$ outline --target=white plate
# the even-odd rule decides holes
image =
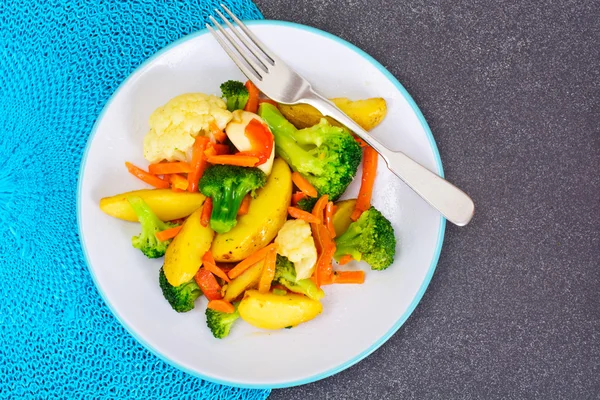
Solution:
[[[289,330],[262,331],[240,321],[234,326],[229,337],[223,340],[214,339],[205,324],[205,299],[197,300],[195,310],[185,314],[177,314],[163,298],[157,281],[161,260],[150,261],[131,245],[131,236],[139,234],[139,225],[118,220],[103,214],[98,207],[100,198],[145,186],[126,172],[124,161],[146,166],[142,155],[142,140],[148,129],[148,118],[153,110],[178,94],[195,91],[219,94],[219,84],[228,79],[246,80],[209,33],[201,31],[176,42],[149,59],[124,82],[104,108],[93,129],[83,160],[79,183],[78,218],[81,239],[90,272],[100,293],[115,316],[137,340],[162,359],[189,373],[214,382],[235,386],[258,388],[285,387],[313,382],[339,372],[364,358],[384,343],[407,319],[424,293],[434,271],[442,245],[445,220],[387,170],[381,161],[374,192],[374,205],[392,221],[398,241],[396,261],[386,272],[368,271],[364,285],[338,285],[325,288],[324,313],[314,320]],[[419,109],[399,82],[371,57],[349,43],[322,31],[295,24],[271,21],[250,22],[252,30],[271,48],[326,96],[358,98],[381,96],[388,102],[388,116],[372,134],[394,149],[399,149],[442,176],[442,165],[433,137]],[[355,197],[359,187],[359,175],[344,197]]]

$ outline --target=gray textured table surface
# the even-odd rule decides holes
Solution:
[[[385,345],[361,363],[333,377],[302,387],[274,391],[270,399],[387,399],[410,398],[443,399],[600,398],[600,89],[600,1],[501,1],[371,0],[284,2],[277,0],[256,0],[266,18],[293,21],[324,29],[361,47],[388,68],[412,94],[430,124],[439,147],[447,177],[471,194],[477,205],[476,217],[467,228],[448,227],[441,257],[430,287],[411,318]]]

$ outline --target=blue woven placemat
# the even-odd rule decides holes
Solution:
[[[184,35],[203,28],[207,16],[221,1],[202,1],[136,0],[127,2],[72,0],[9,0],[0,4],[0,374],[0,399],[80,398],[98,399],[265,399],[269,390],[245,390],[219,386],[188,375],[161,361],[135,341],[117,321],[99,296],[85,265],[77,233],[76,210],[76,184],[82,153],[93,124],[104,104],[117,87],[141,62],[161,48]],[[262,19],[255,5],[248,0],[224,1],[242,19]]]

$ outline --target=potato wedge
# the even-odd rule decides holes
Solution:
[[[210,248],[214,233],[210,226],[203,227],[200,222],[200,218],[202,210],[200,207],[186,219],[181,230],[173,240],[166,251],[163,269],[166,277],[169,283],[174,286],[178,286],[192,279],[202,264],[202,257]]]
[[[258,328],[275,330],[298,325],[314,318],[322,312],[322,304],[318,301],[312,300],[305,296],[293,294],[282,295],[278,295],[271,293],[261,293],[256,290],[248,290],[238,308],[241,318],[248,323]]]
[[[362,127],[368,131],[373,129],[383,120],[386,115],[387,111],[386,101],[382,98],[372,98],[354,101],[347,98],[333,98],[332,101],[343,111]],[[307,104],[287,105],[280,104],[279,108],[283,115],[299,129],[312,126],[318,123],[323,116],[320,112],[313,107]],[[329,117],[326,117],[330,123],[337,126],[342,126],[337,121]]]
[[[236,278],[231,281],[227,286],[224,297],[224,300],[231,302],[239,296],[246,290],[255,287],[259,282],[264,265],[264,260],[261,260],[249,268]]]
[[[291,172],[286,162],[278,158],[274,162],[273,168],[264,187],[257,191],[257,197],[251,200],[248,213],[238,218],[237,225],[227,233],[216,235],[211,250],[216,261],[223,262],[234,262],[243,260],[272,241],[275,237],[287,218],[287,209],[290,205],[292,189]]]
[[[127,200],[128,196],[137,196],[143,199],[158,217],[163,221],[167,221],[186,217],[203,205],[205,198],[201,193],[175,192],[169,189],[146,189],[142,190],[132,191],[109,197],[102,198],[99,203],[101,210],[107,214],[120,219],[134,222],[138,221],[137,217]]]
[[[356,199],[350,199],[348,200],[339,201],[335,204],[337,209],[333,216],[332,222],[336,233],[336,237],[338,237],[344,233],[352,222],[351,215],[355,209],[356,203]]]

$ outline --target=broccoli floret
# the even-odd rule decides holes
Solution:
[[[317,287],[311,279],[303,279],[296,282],[296,274],[294,264],[287,258],[277,254],[276,271],[275,269],[274,281],[275,281],[284,286],[289,290],[296,293],[301,293],[314,300],[319,300],[323,298],[325,294],[321,289]]]
[[[141,235],[132,237],[132,246],[140,250],[149,258],[158,258],[164,256],[167,248],[172,240],[161,241],[156,238],[156,233],[176,226],[171,223],[161,221],[141,198],[136,196],[130,196],[128,201],[137,216],[142,228]]]
[[[242,82],[231,80],[222,83],[220,87],[222,93],[222,97],[226,100],[228,110],[232,111],[240,109],[244,109],[249,97],[249,93],[247,89]]]
[[[170,304],[174,310],[181,313],[189,311],[194,308],[194,302],[202,293],[202,291],[193,279],[178,286],[172,286],[168,281],[162,267],[159,274],[159,285],[165,298]]]
[[[298,172],[308,180],[317,190],[319,197],[327,194],[330,200],[335,201],[346,189],[356,174],[362,155],[360,146],[345,128],[332,126],[324,118],[315,126],[299,130],[294,127],[279,111],[275,106],[264,102],[259,108],[259,114],[268,124],[275,138],[276,153],[286,161],[294,171]],[[305,198],[298,203],[299,207],[305,210],[311,210],[317,198]]]
[[[227,337],[229,335],[231,328],[233,324],[240,316],[238,309],[238,303],[234,304],[235,308],[235,312],[231,313],[226,313],[207,308],[206,311],[206,317],[207,325],[211,331],[214,337],[220,339]]]
[[[390,222],[374,207],[369,207],[371,208],[362,213],[358,220],[350,224],[346,232],[336,239],[336,251],[333,257],[338,261],[343,256],[348,254],[358,261],[362,259],[370,265],[373,270],[384,270],[392,264],[394,259],[396,244],[396,240],[394,234],[394,230]]]
[[[225,233],[232,229],[237,223],[236,217],[242,201],[245,196],[250,192],[254,195],[254,191],[264,185],[266,181],[266,175],[260,169],[227,165],[213,165],[205,171],[199,183],[200,191],[206,196],[212,198],[212,212],[210,222],[211,228],[218,233]]]

